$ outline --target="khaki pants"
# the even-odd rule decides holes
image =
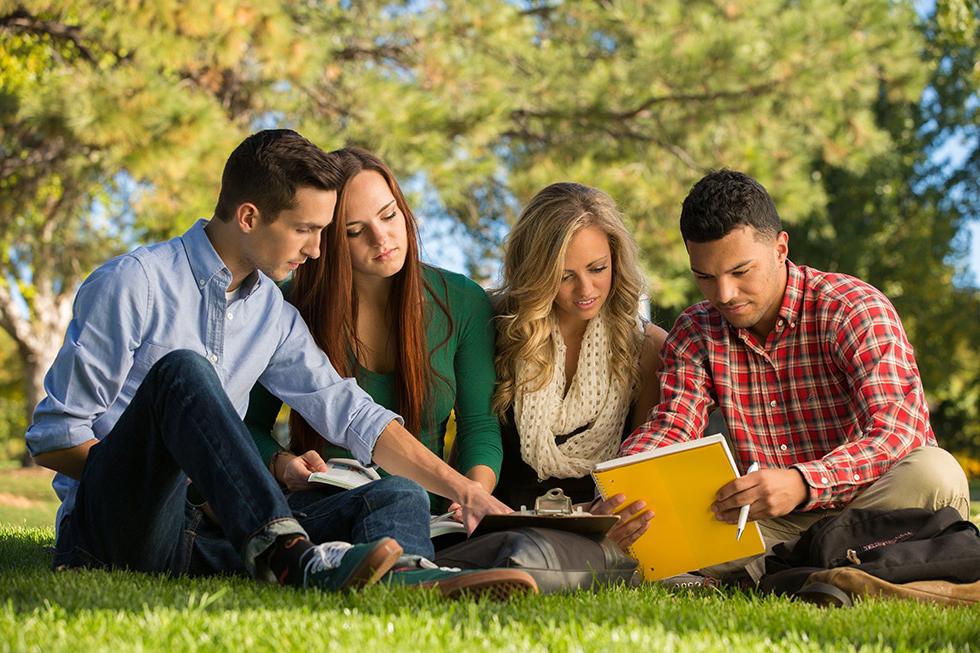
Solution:
[[[965,520],[969,518],[969,490],[965,473],[952,455],[939,447],[921,447],[912,451],[888,470],[884,475],[855,497],[846,508],[791,513],[782,517],[758,521],[769,554],[776,544],[794,541],[815,522],[825,517],[839,514],[855,508],[889,510],[908,508],[922,508],[936,510],[949,506],[955,508]],[[757,582],[762,575],[764,554],[706,568],[702,572],[710,576],[725,578],[745,571]]]

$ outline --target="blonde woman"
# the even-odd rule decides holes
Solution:
[[[659,397],[658,373],[659,353],[667,332],[638,318],[642,277],[637,265],[636,247],[611,197],[596,189],[573,183],[555,183],[538,192],[522,213],[507,240],[502,286],[495,294],[497,321],[496,383],[493,406],[503,423],[504,461],[495,495],[511,507],[532,506],[535,498],[552,487],[560,487],[576,502],[592,502],[596,491],[589,474],[594,464],[617,456],[622,437],[642,422]],[[633,504],[621,513],[628,518],[641,513],[644,506]],[[620,501],[612,501],[593,509],[610,512]],[[636,523],[653,516],[645,511]]]

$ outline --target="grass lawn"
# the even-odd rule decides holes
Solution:
[[[348,596],[288,590],[236,578],[164,579],[135,573],[90,571],[51,572],[47,548],[54,542],[49,520],[40,528],[28,525],[51,518],[54,505],[38,491],[50,481],[46,473],[16,474],[0,470],[0,496],[25,496],[36,504],[1,508],[0,517],[0,650],[87,651],[249,650],[419,651],[466,650],[546,651],[771,650],[976,650],[980,639],[980,608],[944,608],[903,601],[865,601],[848,610],[827,609],[732,590],[673,594],[657,586],[561,596],[526,597],[504,604],[443,601],[430,593],[374,587]],[[980,504],[974,503],[974,520],[980,519]]]
[[[0,524],[39,528],[52,527],[59,502],[51,486],[52,472],[43,468],[21,469],[16,461],[2,461],[0,465]]]

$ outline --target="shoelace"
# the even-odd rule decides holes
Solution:
[[[315,546],[306,554],[308,559],[304,565],[304,583],[311,575],[319,572],[337,568],[345,554],[352,548],[351,544],[344,542],[326,542]]]

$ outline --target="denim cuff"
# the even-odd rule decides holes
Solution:
[[[260,559],[264,553],[268,551],[278,537],[293,534],[309,537],[307,533],[293,517],[288,517],[275,520],[267,524],[250,537],[245,544],[244,562],[249,574],[257,580],[272,582],[278,582],[275,576],[270,570],[266,561]]]

